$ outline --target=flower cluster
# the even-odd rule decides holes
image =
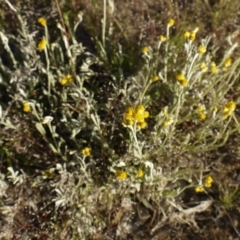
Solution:
[[[186,39],[193,41],[194,41],[196,37],[196,33],[198,32],[199,28],[198,27],[196,28],[192,31],[191,32],[187,31],[184,33],[185,40]]]
[[[230,101],[224,105],[222,109],[223,114],[222,117],[223,119],[227,119],[230,115],[233,115],[231,114],[235,111],[236,107],[236,103],[232,101]]]
[[[62,78],[60,80],[61,85],[65,86],[73,82],[72,76],[69,74],[66,75]]]
[[[186,87],[188,85],[188,81],[183,73],[181,73],[176,76],[177,80],[181,86]]]
[[[149,112],[147,111],[145,111],[145,107],[142,105],[138,105],[138,106],[134,108],[135,107],[129,107],[125,110],[123,120],[123,125],[130,126],[128,125],[132,126],[135,122],[136,123],[138,128],[141,129],[146,127],[147,125],[145,119],[149,117]]]
[[[204,105],[200,104],[199,103],[197,110],[199,118],[202,120],[206,119],[207,115],[206,114],[206,110]]]
[[[204,184],[204,185],[206,188],[210,188],[211,187],[213,182],[213,178],[210,176],[209,176],[205,179]]]
[[[210,176],[208,176],[205,180],[203,185],[198,185],[200,186],[195,187],[195,192],[203,192],[204,191],[204,187],[209,188],[211,187],[213,182],[213,178]]]

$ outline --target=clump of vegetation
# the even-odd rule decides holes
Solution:
[[[21,5],[16,6],[5,0],[4,7],[6,11],[1,14],[14,16],[14,22],[18,31],[11,33],[4,23],[0,34],[0,90],[0,124],[2,128],[0,138],[0,155],[3,163],[0,168],[0,204],[2,239],[21,239],[25,238],[38,239],[156,239],[160,237],[176,235],[170,239],[191,239],[196,232],[204,238],[221,234],[212,231],[214,224],[219,227],[224,216],[232,220],[231,214],[224,214],[236,207],[239,200],[239,187],[233,188],[229,193],[226,187],[220,187],[223,181],[230,181],[224,165],[224,156],[235,158],[238,154],[239,124],[237,111],[240,68],[240,58],[235,56],[238,46],[229,35],[227,47],[223,50],[213,41],[214,36],[210,33],[204,37],[200,34],[202,30],[198,25],[185,29],[175,28],[178,20],[168,17],[153,42],[137,46],[138,52],[127,52],[129,45],[111,42],[113,34],[121,25],[114,17],[115,5],[113,1],[103,1],[101,34],[90,39],[94,44],[94,51],[77,39],[78,30],[84,22],[85,14],[81,11],[75,15],[71,15],[56,1],[52,11],[53,18],[39,15],[29,23],[29,16],[20,10]],[[237,227],[232,224],[227,228],[234,231],[233,236],[240,236]],[[212,220],[207,231],[202,227],[209,219],[210,214]],[[173,233],[181,226],[183,230],[177,234]],[[235,173],[234,178],[239,180],[239,175]]]

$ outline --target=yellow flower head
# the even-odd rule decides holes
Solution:
[[[121,180],[125,180],[127,177],[127,173],[126,172],[121,170],[117,170],[115,174],[117,179]]]
[[[225,73],[232,64],[232,58],[227,58],[224,63],[224,64],[223,70]]]
[[[173,117],[169,116],[164,122],[163,120],[163,126],[166,127],[171,125],[174,121]]]
[[[165,42],[167,40],[166,36],[161,35],[160,34],[159,39],[161,42]]]
[[[197,186],[196,188],[195,186],[195,192],[200,193],[198,192],[203,192],[204,190],[205,189],[201,186]]]
[[[231,114],[235,111],[236,107],[236,103],[232,101],[230,101],[226,104],[225,104],[222,110],[223,111],[223,115],[222,117],[223,119],[227,119],[230,115],[233,115]]]
[[[227,58],[224,63],[224,67],[227,68],[231,66],[232,64],[232,58]]]
[[[176,76],[176,77],[180,85],[183,85],[181,86],[186,87],[188,84],[188,80],[186,79],[184,74],[182,73],[181,73]]]
[[[236,108],[236,103],[232,101],[230,101],[226,104],[225,105],[223,109],[224,112],[233,112]]]
[[[134,113],[135,110],[134,107],[128,107],[125,111],[125,116],[128,117],[132,117]]]
[[[145,107],[142,105],[138,105],[135,109],[134,117],[135,121],[140,122],[138,123],[144,122],[145,114]]]
[[[208,68],[205,62],[202,62],[200,65],[200,67],[202,71],[203,72],[207,72],[208,70]]]
[[[23,111],[27,113],[31,111],[31,108],[29,102],[25,102],[27,101],[23,102]]]
[[[196,33],[197,33],[199,29],[197,26],[193,31],[189,32],[190,31],[186,31],[184,34],[185,39],[190,39],[188,40],[194,41],[196,37]]]
[[[61,85],[65,86],[73,82],[72,76],[69,74],[66,75],[62,78],[60,80]]]
[[[185,75],[182,73],[181,73],[177,75],[177,80],[180,80],[178,81],[183,80],[185,79]]]
[[[198,115],[201,120],[205,120],[207,116],[206,114],[206,110],[204,105],[200,104],[198,106]]]
[[[175,20],[171,18],[172,19],[169,19],[167,26],[168,24],[168,28],[169,27],[173,26],[175,22]]]
[[[82,149],[81,153],[86,156],[90,156],[91,154],[91,149],[88,147],[84,147],[86,148]]]
[[[42,39],[38,44],[38,49],[40,50],[44,50],[46,48],[47,44],[47,40],[46,39]]]
[[[142,169],[138,169],[137,173],[137,177],[141,178],[144,174],[144,171]]]
[[[190,39],[192,41],[194,41],[196,37],[196,33],[194,32],[190,32],[189,40]]]
[[[211,73],[215,74],[216,73],[218,72],[218,69],[215,62],[212,62],[211,65]]]
[[[202,45],[201,44],[198,48],[198,53],[202,55],[203,54],[206,52],[206,48]]]
[[[47,24],[47,20],[45,18],[41,17],[39,18],[38,19],[38,23],[42,25],[42,26],[46,26]]]
[[[147,127],[147,123],[144,121],[140,122],[138,122],[137,125],[138,130],[139,129],[143,129]]]
[[[208,188],[210,188],[212,186],[213,180],[212,176],[208,176],[205,180],[204,182],[204,186]]]
[[[204,120],[208,117],[207,116],[205,113],[201,112],[198,114],[200,119],[203,120]]]
[[[189,39],[190,35],[190,33],[191,32],[187,31],[184,33],[184,37],[185,39]]]
[[[155,75],[151,78],[152,82],[158,81],[159,79],[160,78],[156,75]]]
[[[143,46],[145,47],[142,47],[141,51],[144,55],[145,54],[149,52],[149,48],[147,46]]]

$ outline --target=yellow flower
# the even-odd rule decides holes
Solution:
[[[208,188],[210,188],[211,187],[213,182],[213,178],[210,176],[209,176],[205,179],[204,184],[204,186]]]
[[[189,40],[190,39],[192,41],[194,41],[196,37],[196,33],[194,32],[190,32]]]
[[[184,38],[189,39],[190,35],[190,32],[188,31],[187,30],[184,34]]]
[[[146,46],[144,46],[144,48],[143,46],[141,50],[143,54],[145,54],[149,52],[149,48]]]
[[[47,24],[47,22],[45,18],[41,17],[39,18],[38,19],[38,23],[42,25],[42,26],[46,26]]]
[[[66,75],[62,78],[60,80],[61,85],[65,86],[73,82],[72,76],[69,74]]]
[[[54,176],[55,169],[53,168],[51,168],[47,170],[42,172],[43,179],[52,179]]]
[[[209,188],[213,185],[211,183],[207,182],[205,182],[204,185],[206,188]]]
[[[91,154],[91,149],[88,147],[84,147],[86,148],[82,149],[81,153],[86,156],[90,156]]]
[[[165,36],[161,35],[160,34],[159,39],[161,42],[165,42],[167,39]]]
[[[23,102],[23,111],[26,112],[26,113],[31,111],[31,108],[29,102],[25,102],[27,101]]]
[[[196,188],[195,186],[195,192],[199,193],[197,192],[203,192],[204,190],[205,189],[201,186],[197,186]]]
[[[163,126],[166,127],[171,125],[174,121],[173,117],[169,116],[164,122],[163,120]]]
[[[231,66],[232,64],[232,58],[227,58],[224,63],[224,67],[227,68]]]
[[[149,112],[148,111],[144,111],[144,118],[148,118],[149,116]]]
[[[44,50],[46,48],[47,44],[47,40],[46,39],[42,39],[38,44],[38,49],[40,50]]]
[[[158,81],[159,79],[160,78],[156,75],[155,75],[151,78],[152,82]]]
[[[203,72],[207,72],[208,71],[208,67],[207,67],[205,62],[202,62],[200,65],[200,67],[202,71]]]
[[[205,183],[206,182],[212,183],[213,181],[213,180],[212,176],[209,176],[205,179]]]
[[[198,114],[200,119],[203,120],[205,120],[207,116],[205,113],[201,112]]]
[[[182,73],[181,73],[177,75],[177,80],[184,80],[185,79],[185,75]]]
[[[126,120],[133,120],[133,116],[135,109],[133,107],[129,107],[125,110],[124,117]]]
[[[137,125],[138,129],[143,129],[147,127],[147,123],[144,121],[142,122],[138,122]]]
[[[212,62],[211,65],[211,72],[214,74],[218,72],[218,69],[215,62]]]
[[[190,39],[188,40],[194,41],[196,37],[196,33],[198,32],[199,28],[200,27],[196,27],[193,31],[189,32],[190,31],[186,31],[184,34],[185,39]]]
[[[198,48],[198,53],[202,55],[203,54],[206,52],[206,48],[202,45],[201,44]]]
[[[184,87],[186,87],[188,85],[188,81],[189,80],[185,79],[178,82]]]
[[[188,80],[186,79],[184,74],[182,73],[181,73],[176,76],[176,77],[180,85],[184,86],[185,88],[188,84]]]
[[[135,110],[134,114],[134,118],[136,121],[140,123],[144,122],[145,116],[145,107],[142,105],[138,105]]]
[[[116,178],[120,180],[125,180],[127,177],[127,173],[126,172],[121,170],[117,170],[115,174],[116,174]]]
[[[232,101],[229,102],[224,106],[223,111],[226,112],[230,112],[228,111],[233,112],[236,108],[236,103]]]
[[[175,22],[175,20],[171,18],[172,19],[169,19],[167,26],[168,24],[168,28],[169,27],[173,26]]]
[[[223,115],[222,117],[223,119],[227,119],[230,115],[233,115],[231,114],[235,111],[236,107],[236,103],[232,101],[230,101],[226,104],[225,104],[222,110],[223,111]]]
[[[137,172],[137,177],[141,178],[144,174],[144,173],[142,169],[139,169]]]
[[[145,121],[145,119],[149,117],[149,112],[147,111],[145,111],[145,107],[143,105],[139,105],[135,108],[133,107],[129,107],[125,110],[123,118],[123,125],[128,125],[126,126],[133,125],[136,121],[138,129],[139,128],[145,128],[147,125]]]
[[[201,120],[205,120],[207,116],[206,114],[206,110],[204,105],[200,104],[198,106],[198,115]]]

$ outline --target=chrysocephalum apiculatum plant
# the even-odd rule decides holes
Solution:
[[[195,194],[207,193],[217,183],[211,173],[211,166],[207,165],[200,158],[209,152],[224,145],[230,136],[239,130],[238,119],[234,116],[239,100],[229,97],[228,93],[233,89],[239,77],[239,59],[234,59],[235,44],[230,45],[222,59],[214,58],[214,45],[209,49],[210,36],[199,40],[198,33],[202,30],[197,27],[173,35],[172,30],[175,25],[175,20],[171,18],[166,24],[166,32],[160,32],[155,46],[144,45],[138,50],[144,63],[136,75],[126,77],[119,60],[119,73],[115,76],[113,71],[96,72],[92,66],[109,69],[108,52],[109,48],[107,44],[111,35],[106,33],[107,24],[112,18],[107,19],[106,0],[103,5],[102,36],[98,43],[99,54],[90,53],[75,37],[79,25],[84,17],[82,13],[77,16],[74,24],[65,25],[63,18],[59,18],[54,30],[58,32],[58,36],[53,42],[49,25],[50,20],[43,16],[36,19],[38,35],[29,31],[27,21],[10,2],[6,0],[6,5],[15,13],[19,22],[19,36],[8,35],[7,29],[0,32],[1,46],[8,56],[8,65],[1,59],[0,71],[2,84],[9,95],[7,100],[0,104],[0,123],[3,128],[2,135],[8,144],[2,149],[7,155],[8,172],[7,179],[1,175],[1,188],[5,195],[8,183],[20,186],[27,178],[32,179],[34,186],[43,187],[48,180],[47,189],[52,189],[47,200],[55,206],[52,216],[56,217],[59,211],[65,212],[69,217],[64,224],[55,227],[51,236],[60,236],[64,229],[62,225],[71,230],[76,239],[87,239],[103,231],[109,223],[107,216],[115,204],[122,206],[112,222],[120,222],[124,212],[132,210],[132,206],[138,201],[153,212],[153,204],[167,218],[173,220],[175,211],[181,211],[180,220],[184,221],[187,214],[199,212],[199,208],[193,208],[186,212],[174,198],[189,188]],[[15,171],[13,162],[16,156],[24,156],[21,160],[25,161],[25,167]],[[18,43],[20,58],[16,56],[9,43],[11,37]],[[34,173],[37,177],[32,178],[28,168],[32,163],[43,167]],[[19,138],[23,142],[18,155],[10,154]],[[115,233],[123,238],[128,234],[127,229],[122,232],[118,228]],[[201,207],[201,211],[206,210],[212,202],[207,200]],[[124,58],[124,53],[116,50],[116,59]],[[114,14],[114,3],[109,1],[110,10],[108,14]],[[8,215],[10,210],[7,206],[2,206],[2,212]],[[164,199],[168,207],[162,208],[159,203]],[[221,197],[221,201],[228,204],[227,198]],[[180,46],[176,42],[183,42]]]

